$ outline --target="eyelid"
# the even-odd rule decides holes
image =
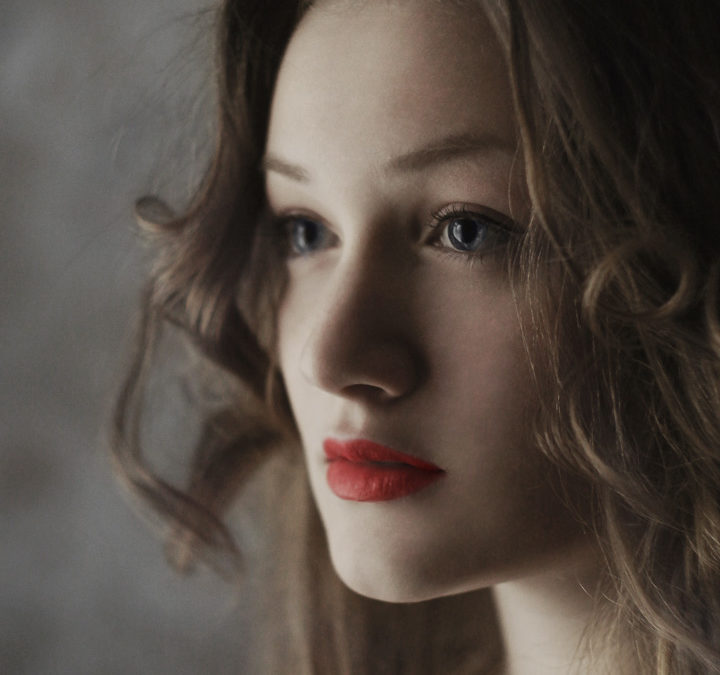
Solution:
[[[487,219],[491,221],[498,227],[510,233],[520,234],[520,227],[517,222],[505,214],[487,206],[462,202],[456,202],[447,204],[431,212],[430,228],[436,228],[448,220],[454,218],[473,216],[479,216]]]
[[[277,223],[283,222],[287,222],[294,219],[304,218],[321,224],[329,229],[327,222],[316,212],[310,209],[302,208],[285,208],[278,210],[270,210],[270,215],[272,220]]]

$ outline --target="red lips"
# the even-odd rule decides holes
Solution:
[[[357,501],[386,501],[400,498],[418,491],[439,479],[445,472],[436,465],[376,443],[362,439],[346,441],[326,439],[322,445],[329,463],[326,476],[327,481],[332,491],[342,499]]]

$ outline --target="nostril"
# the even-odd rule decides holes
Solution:
[[[354,384],[346,387],[339,392],[342,396],[348,399],[369,404],[376,403],[385,403],[397,400],[406,395],[406,392],[392,391],[388,391],[382,387],[365,384]]]

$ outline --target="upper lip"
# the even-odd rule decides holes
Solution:
[[[366,439],[338,440],[340,439],[327,438],[323,443],[323,448],[328,461],[332,461],[340,459],[355,463],[382,463],[405,464],[418,469],[435,472],[442,472],[441,468],[432,463]]]

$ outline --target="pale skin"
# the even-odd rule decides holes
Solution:
[[[529,208],[505,62],[490,25],[476,7],[415,0],[406,2],[320,3],[303,19],[284,57],[273,100],[265,162],[269,206],[289,232],[288,286],[279,311],[279,361],[305,453],[311,485],[326,530],[334,568],[347,585],[361,594],[392,602],[416,601],[494,586],[510,674],[621,672],[617,663],[589,663],[579,651],[600,569],[593,540],[560,496],[557,472],[534,446],[529,426],[537,404],[502,252],[527,224]],[[437,464],[446,472],[442,479],[417,493],[390,502],[362,503],[340,499],[327,487],[322,442],[327,437],[370,439]]]

